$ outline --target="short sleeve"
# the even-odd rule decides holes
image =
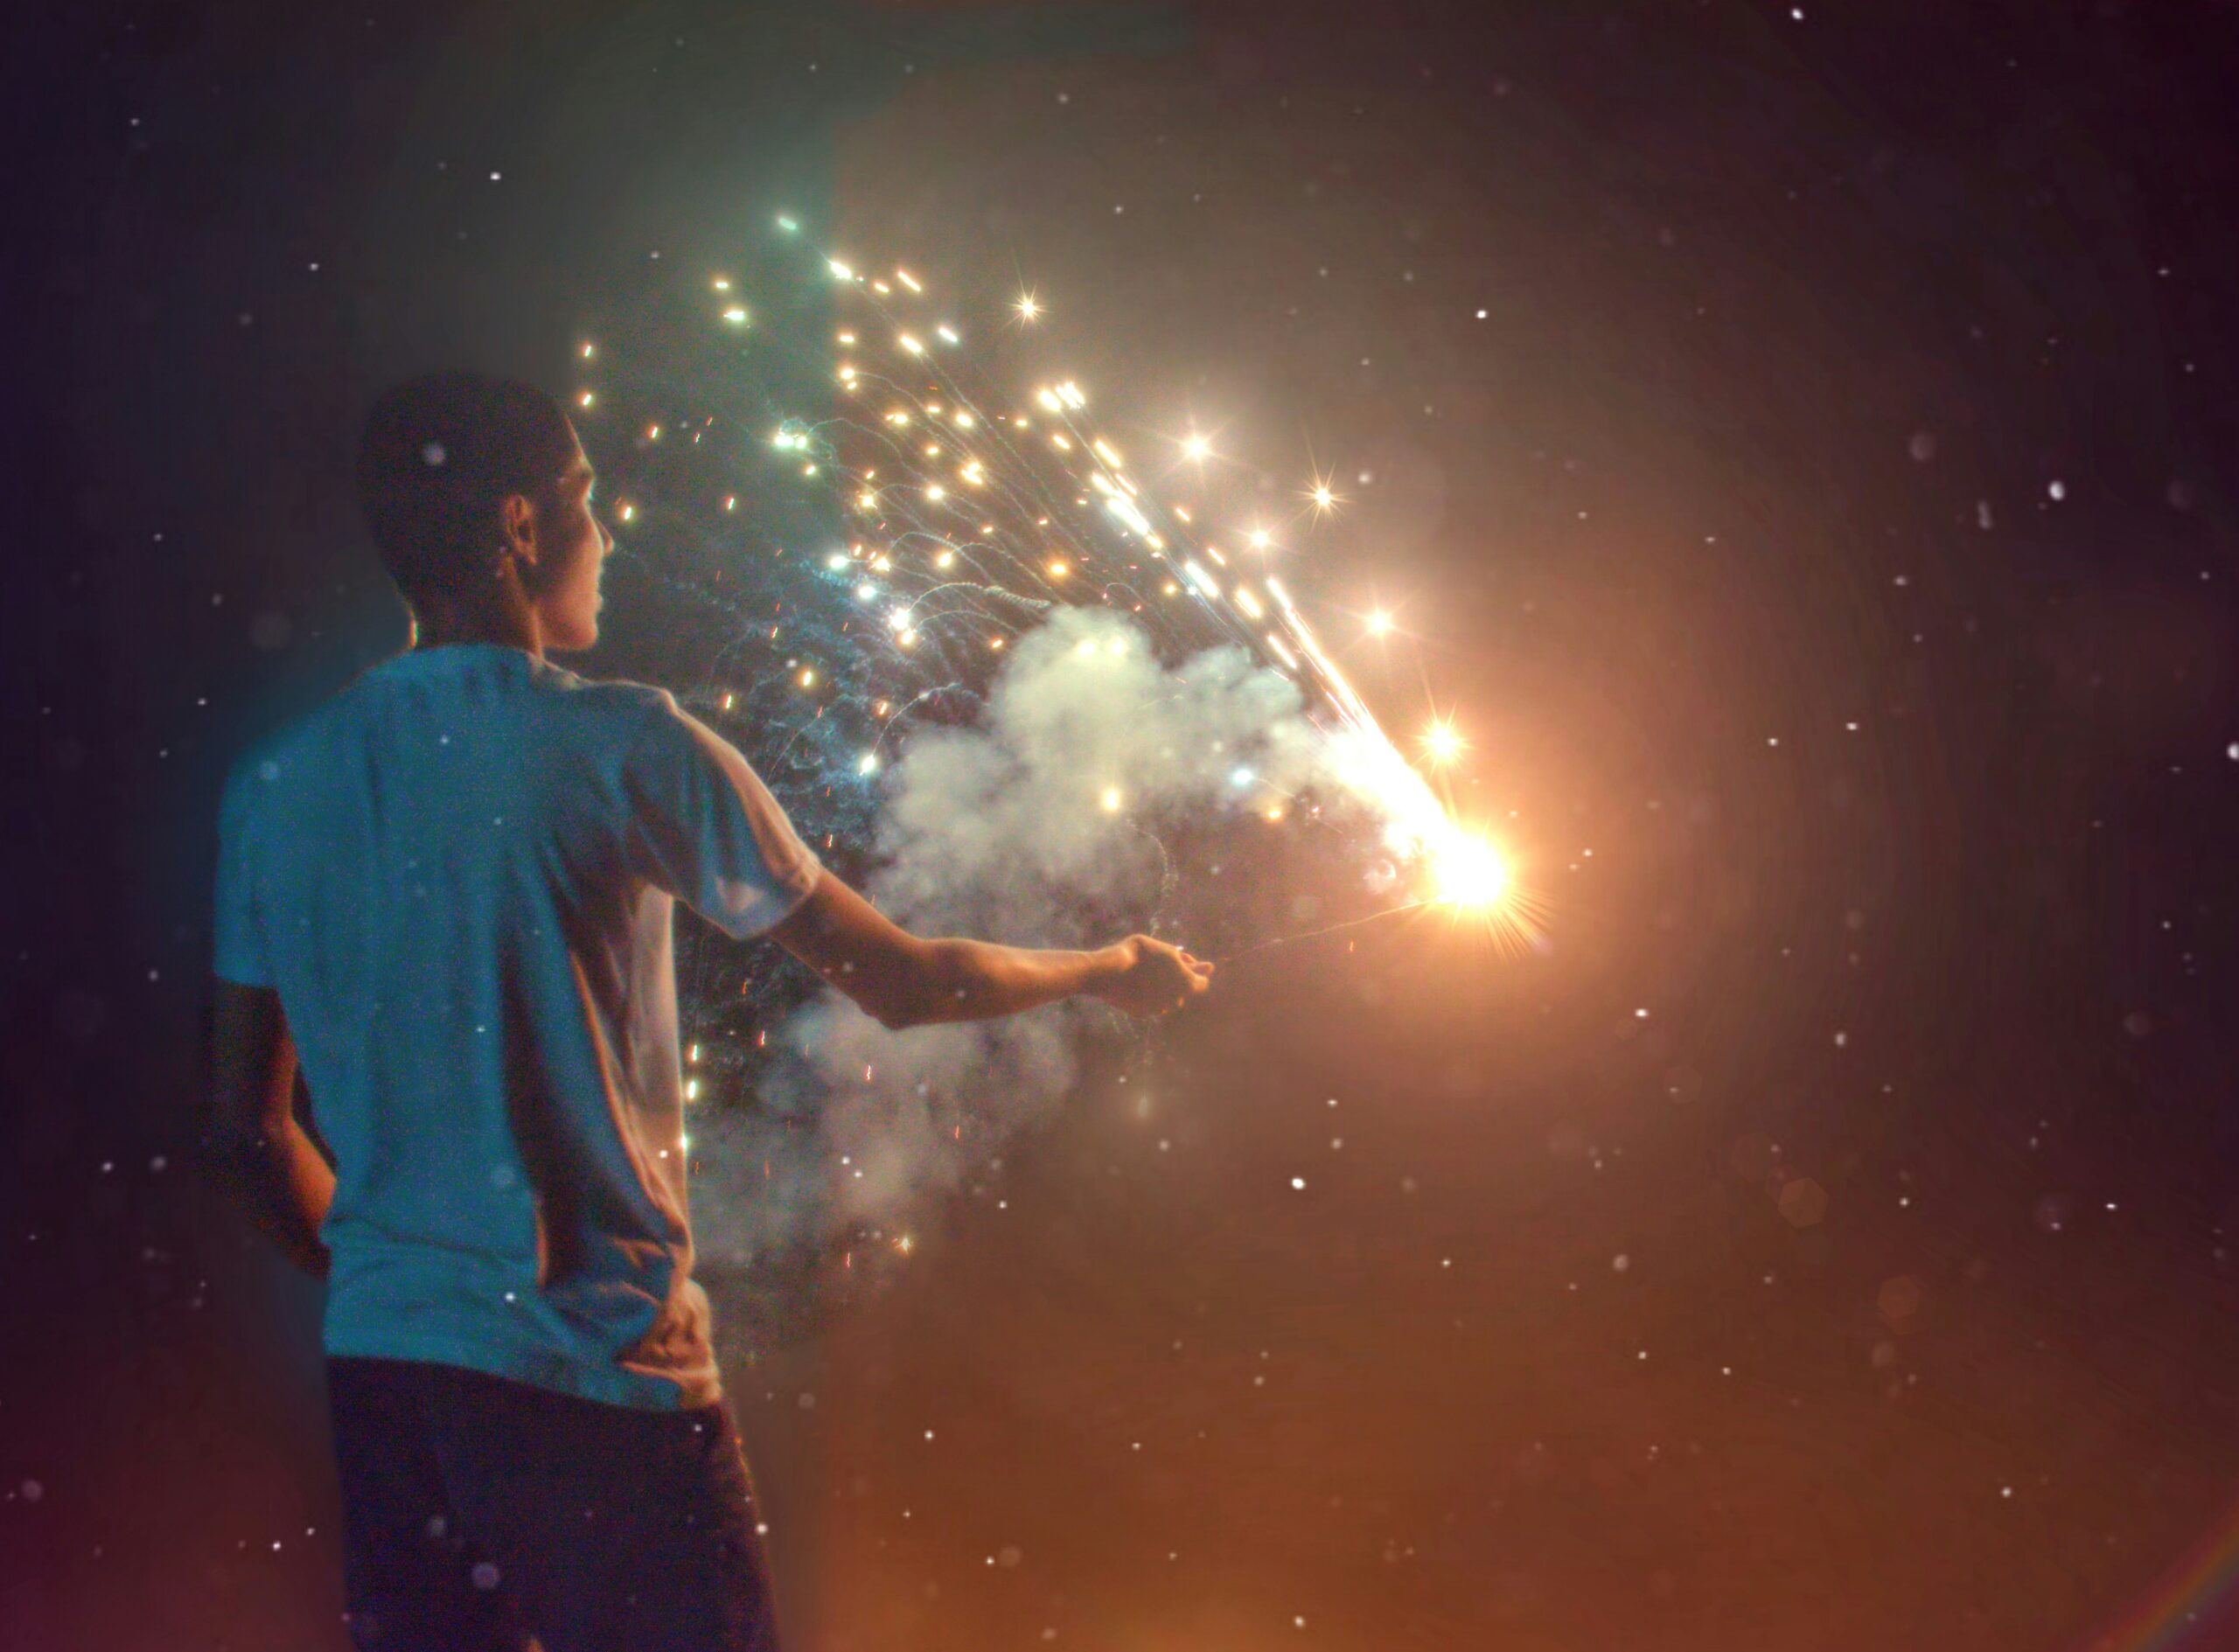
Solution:
[[[662,694],[625,760],[624,790],[634,815],[631,837],[640,875],[683,902],[734,938],[745,939],[765,932],[792,913],[814,890],[820,863],[799,837],[781,806],[741,753]]]
[[[269,987],[276,982],[258,905],[254,822],[256,788],[261,784],[259,765],[253,760],[237,765],[224,788],[220,806],[218,860],[213,910],[213,971],[220,979],[242,986]]]

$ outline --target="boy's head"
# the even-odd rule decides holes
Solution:
[[[358,472],[360,499],[384,563],[419,622],[470,634],[480,622],[527,609],[542,647],[585,649],[596,640],[600,568],[612,542],[589,507],[594,474],[568,419],[554,399],[527,384],[449,371],[416,377],[392,388],[374,404],[361,437]]]

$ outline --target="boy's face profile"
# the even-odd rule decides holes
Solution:
[[[520,508],[513,527],[520,561],[523,584],[537,617],[543,645],[554,651],[580,651],[592,646],[597,640],[603,562],[613,542],[591,506],[595,475],[572,430],[573,455],[547,509],[520,498],[508,504]]]

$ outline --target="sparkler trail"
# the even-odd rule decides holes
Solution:
[[[1454,821],[1424,776],[1403,756],[1324,645],[1273,563],[1288,539],[1342,504],[1318,477],[1292,520],[1203,519],[1143,483],[1117,444],[1092,423],[1089,394],[1071,374],[1046,373],[1022,395],[1001,397],[984,386],[962,331],[908,266],[874,268],[806,246],[792,219],[777,221],[793,268],[779,278],[818,286],[834,306],[829,351],[803,348],[799,327],[761,329],[733,277],[710,278],[706,320],[768,356],[791,355],[789,384],[822,383],[819,406],[764,408],[760,430],[749,433],[737,384],[703,398],[729,406],[687,418],[695,453],[714,436],[721,479],[693,478],[705,510],[734,518],[743,496],[764,513],[772,469],[837,511],[828,544],[768,547],[818,581],[839,623],[774,603],[767,641],[791,635],[802,645],[783,657],[793,705],[752,707],[757,722],[791,727],[778,757],[813,790],[837,774],[873,780],[915,721],[951,721],[1019,635],[1059,607],[1096,605],[1134,617],[1170,655],[1225,642],[1295,686],[1324,742],[1315,781],[1349,794],[1377,816],[1389,852],[1426,870],[1433,898],[1456,908],[1487,910],[1507,893],[1508,872],[1490,843]],[[1280,821],[1295,798],[1239,768],[1235,802]],[[1010,303],[1012,333],[1040,325],[1043,303],[1030,292]],[[1442,721],[1427,736],[1433,758],[1448,762],[1462,749],[1459,734]],[[684,434],[655,415],[645,424],[641,450]],[[1210,457],[1210,441],[1192,431],[1176,443],[1187,461]],[[853,756],[836,748],[842,722],[853,720],[863,736]],[[1116,812],[1126,800],[1106,789],[1097,804]],[[584,389],[578,406],[597,408],[601,393]],[[1390,624],[1379,611],[1367,629],[1380,637]]]

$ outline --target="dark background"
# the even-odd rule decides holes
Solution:
[[[2188,1550],[2230,1534],[2239,1458],[2232,1288],[2235,707],[2234,14],[2210,4],[1672,3],[1630,5],[64,7],[16,41],[10,122],[10,453],[6,1133],[0,1188],[0,1647],[302,1649],[342,1643],[311,1295],[209,1203],[194,1170],[214,787],[244,730],[338,681],[402,635],[349,498],[349,444],[371,392],[410,369],[461,360],[566,386],[577,331],[669,261],[717,259],[791,205],[844,244],[1048,298],[1069,366],[1150,433],[1197,416],[1287,488],[1334,466],[1350,536],[1294,577],[1395,726],[1448,708],[1474,741],[1461,789],[1547,906],[1551,954],[1503,952],[1439,924],[1396,924],[1239,959],[1203,1010],[1160,1035],[1151,1111],[1104,1081],[929,1223],[914,1265],[729,1381],[766,1504],[786,1631],[801,1648],[2058,1648],[2239,1641],[2219,1596],[2156,1592]],[[623,562],[596,672],[660,659],[651,582]],[[1381,657],[1344,620],[1380,599],[1413,637]]]

